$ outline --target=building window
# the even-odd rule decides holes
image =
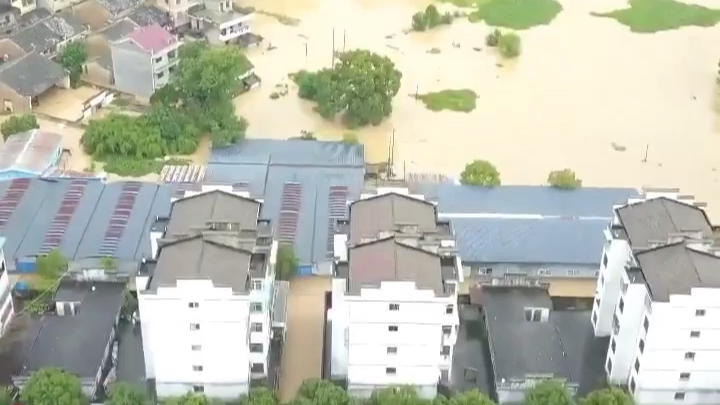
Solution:
[[[641,354],[644,353],[645,341],[641,339],[639,342],[639,349]]]
[[[193,309],[199,308],[199,303],[197,302],[189,302],[188,304],[188,308],[195,308]]]
[[[250,311],[251,313],[255,313],[262,312],[262,303],[261,303],[254,302],[250,304]]]
[[[263,284],[262,280],[253,280],[252,283],[252,289],[257,291],[261,291],[263,288]]]
[[[618,306],[618,308],[621,314],[623,313],[624,309],[624,300],[621,296]]]
[[[685,360],[689,360],[694,361],[695,357],[695,352],[686,352],[684,356]]]
[[[251,332],[261,332],[263,331],[263,327],[262,323],[258,323],[255,322],[251,323]]]
[[[200,385],[193,385],[193,392],[198,393],[204,393],[204,386]]]
[[[389,310],[392,311],[399,311],[399,304],[389,304]]]
[[[396,375],[397,371],[396,368],[392,367],[386,367],[386,375]]]
[[[611,343],[611,349],[612,353],[615,353],[616,349],[616,342],[614,338],[612,338]]]
[[[262,353],[263,351],[263,344],[250,344],[249,348],[251,353]]]
[[[619,332],[620,326],[619,319],[617,316],[617,314],[613,314],[612,323],[613,334],[617,335]]]
[[[160,63],[162,61],[162,57],[158,57],[154,59],[155,63]]]
[[[606,253],[604,253],[603,255],[602,264],[603,262],[603,267],[605,267],[606,269],[608,262],[608,258]]]
[[[574,276],[578,275],[578,271],[576,270],[568,270],[567,272],[567,276]]]
[[[679,381],[687,381],[690,379],[690,375],[692,375],[688,372],[682,372],[684,373],[680,373],[679,379],[681,380]]]
[[[251,368],[251,373],[264,373],[264,363],[252,363]]]
[[[389,326],[388,327],[388,331],[391,332],[398,332],[399,329],[397,325],[391,325]]]
[[[691,331],[690,333],[690,337],[693,338],[699,338],[700,336],[700,331]]]
[[[639,373],[640,364],[639,359],[636,359],[635,364],[634,362],[634,367],[636,372]]]
[[[446,308],[446,314],[453,314],[454,310],[454,309],[453,305],[447,305]]]
[[[634,394],[636,386],[636,384],[633,376],[631,379],[630,388],[631,393],[633,393]]]
[[[201,349],[201,345],[191,345],[191,350],[194,351],[200,351]]]
[[[452,330],[452,327],[450,326],[442,326],[442,333],[445,335],[450,335]]]
[[[685,398],[685,392],[676,392],[674,396],[674,399],[677,400],[684,400]]]
[[[191,323],[193,324],[190,324],[190,329],[191,331],[195,331],[200,330],[200,324],[195,323]]]
[[[698,309],[695,311],[695,315],[698,316],[705,316],[706,312],[706,310],[704,309]]]
[[[449,371],[447,370],[441,370],[441,381],[446,382],[448,382],[449,378]]]
[[[387,354],[397,354],[398,349],[396,348],[398,347],[387,347]]]
[[[597,313],[595,312],[593,312],[592,321],[595,326],[597,323]]]
[[[613,368],[612,359],[610,358],[608,358],[606,365],[606,370],[608,374],[611,374],[612,372],[612,366]]]
[[[442,347],[441,354],[441,355],[448,356],[450,353],[450,346],[445,345]]]
[[[649,328],[649,321],[647,317],[647,315],[644,319],[643,326],[645,332],[647,333]]]
[[[525,315],[526,321],[533,322],[541,322],[542,320],[542,314],[543,310],[539,308],[525,308]]]
[[[538,276],[548,276],[549,274],[549,270],[542,268],[538,270]]]
[[[203,370],[203,366],[199,365],[193,365],[192,367],[193,371],[198,372],[202,372]]]
[[[165,74],[163,73],[165,72],[160,72],[156,74],[156,78],[159,79],[163,78]]]

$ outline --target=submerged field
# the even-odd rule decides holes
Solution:
[[[276,17],[258,15],[252,29],[266,38],[266,46],[248,53],[264,84],[236,101],[237,110],[249,120],[248,136],[287,138],[307,129],[319,139],[340,139],[347,129],[319,118],[308,104],[299,100],[286,74],[303,69],[318,69],[331,64],[333,50],[364,48],[389,56],[403,73],[402,87],[394,100],[392,117],[379,126],[354,131],[365,145],[368,161],[387,161],[390,135],[395,132],[394,158],[397,172],[436,172],[457,176],[467,162],[477,158],[491,161],[500,171],[504,184],[545,184],[548,172],[562,166],[574,170],[585,186],[677,187],[709,203],[710,212],[720,213],[719,173],[720,122],[714,110],[715,82],[720,51],[720,27],[702,21],[684,25],[698,25],[651,34],[635,34],[630,27],[639,16],[622,11],[631,7],[625,0],[601,0],[590,2],[559,0],[562,10],[549,22],[521,31],[523,53],[517,60],[503,61],[483,43],[491,29],[483,22],[472,23],[463,18],[430,32],[406,34],[412,14],[430,4],[424,0],[242,0],[243,4],[292,19],[296,24],[281,24]],[[431,111],[414,97],[449,89],[470,89],[481,96],[472,112]],[[289,93],[274,100],[269,95],[287,84]],[[438,8],[451,11],[453,6],[443,2]],[[711,0],[697,4],[711,9]],[[613,13],[607,19],[592,14]]]

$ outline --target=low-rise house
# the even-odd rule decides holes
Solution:
[[[36,0],[8,0],[9,4],[18,11],[21,16],[32,12],[37,9],[37,4]]]
[[[67,44],[74,41],[82,39],[87,33],[87,28],[74,16],[70,10],[66,10],[52,15],[38,22],[20,30],[11,35],[10,39],[17,44],[26,52],[35,52],[53,58]]]
[[[112,58],[110,44],[121,40],[125,38],[140,26],[130,19],[126,17],[117,21],[88,37],[86,41],[86,47],[88,55],[84,70],[83,79],[91,83],[105,86],[109,86],[113,84],[112,64]]]
[[[0,32],[5,32],[9,30],[17,24],[18,16],[17,10],[13,8],[11,4],[7,3],[0,3]]]
[[[213,45],[234,44],[244,45],[257,44],[262,38],[251,33],[249,23],[255,13],[248,11],[239,11],[234,9],[232,1],[226,0],[205,0],[202,4],[198,4],[190,8],[188,12],[190,19],[190,30],[196,32],[202,33],[209,43]]]
[[[3,247],[5,243],[5,238],[0,236],[0,336],[1,338],[8,328],[14,316],[14,307],[11,292],[12,287],[10,283],[6,265]]]
[[[92,399],[96,397],[106,377],[112,361],[112,353],[123,300],[123,291],[125,287],[124,283],[80,282],[61,282],[53,297],[53,310],[39,316],[28,314],[19,317],[12,323],[18,327],[10,332],[17,334],[17,339],[31,342],[28,351],[19,350],[17,355],[25,357],[22,367],[12,377],[13,383],[17,388],[22,388],[34,371],[49,367],[60,368],[78,377],[84,394]]]
[[[37,128],[29,131],[12,135],[8,137],[0,148],[0,180],[31,177],[38,177],[58,164],[62,151],[62,135],[42,131]]]
[[[158,397],[176,396],[201,391],[212,397],[232,400],[249,391],[251,380],[268,380],[271,386],[275,385],[278,365],[270,362],[273,339],[281,339],[285,330],[276,326],[275,321],[285,322],[285,308],[275,305],[277,293],[286,290],[275,285],[275,263],[277,248],[270,222],[259,218],[262,202],[217,190],[176,200],[172,206],[169,218],[159,218],[151,235],[153,250],[158,249],[156,260],[146,259],[144,264],[155,268],[145,276],[136,277],[147,379],[154,378]]]
[[[132,94],[139,97],[148,98],[159,88],[168,83],[176,68],[178,61],[178,48],[182,45],[173,35],[159,25],[153,25],[132,31],[125,39],[111,43],[111,53],[115,87],[122,92]]]
[[[29,112],[40,103],[42,94],[54,87],[65,88],[70,88],[69,74],[64,68],[46,57],[35,52],[31,52],[14,60],[10,60],[0,64],[0,99],[3,103],[2,107],[3,111],[11,113],[20,113]]]

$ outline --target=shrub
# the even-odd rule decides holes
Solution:
[[[13,115],[0,125],[0,133],[1,131],[5,140],[11,135],[23,132],[30,131],[28,130],[39,128],[36,117],[31,114],[25,114],[21,115]]]
[[[412,18],[412,27],[414,31],[423,31],[434,28],[440,25],[447,25],[452,23],[454,18],[452,14],[446,13],[441,15],[435,6],[431,4],[424,11],[415,13]]]
[[[566,190],[570,190],[578,188],[582,186],[582,181],[576,177],[576,174],[570,169],[563,169],[550,172],[547,182],[553,187]]]
[[[498,45],[499,41],[501,36],[502,36],[502,32],[498,29],[495,29],[487,35],[485,40],[486,46],[493,47],[499,46]]]
[[[501,184],[500,175],[496,168],[490,162],[483,160],[475,160],[472,162],[467,164],[461,175],[460,183],[464,185],[483,186],[490,186],[488,187],[498,186]]]
[[[497,44],[500,54],[505,58],[511,59],[516,57],[520,55],[521,51],[521,42],[520,38],[517,34],[513,33],[507,33],[500,36]]]

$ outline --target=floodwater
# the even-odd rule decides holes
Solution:
[[[720,42],[720,28],[690,28],[653,34],[634,34],[614,20],[590,16],[591,11],[603,12],[627,6],[624,0],[560,0],[565,10],[549,25],[522,31],[523,53],[516,63],[504,64],[482,43],[490,28],[461,20],[432,32],[405,34],[412,14],[429,4],[424,0],[238,0],[244,5],[301,20],[297,26],[283,25],[270,16],[257,15],[252,28],[277,49],[251,49],[249,56],[263,80],[262,86],[236,100],[238,111],[250,121],[249,137],[288,138],[304,130],[313,132],[318,139],[337,139],[348,130],[318,118],[310,104],[299,100],[291,83],[289,95],[273,101],[268,95],[289,82],[286,74],[302,69],[316,69],[331,65],[334,34],[335,50],[364,48],[389,56],[403,73],[402,87],[394,102],[394,115],[381,125],[356,131],[366,147],[366,160],[374,162],[387,160],[391,135],[395,132],[395,172],[436,172],[457,176],[467,161],[486,158],[498,167],[504,184],[543,184],[551,170],[569,167],[589,186],[675,187],[709,204],[709,211],[720,214],[720,193],[716,168],[720,165],[720,120],[717,113],[715,82],[720,54],[714,45]],[[430,112],[411,95],[451,88],[469,88],[479,94],[478,107],[472,113]],[[439,54],[427,53],[432,48],[441,49]]]

